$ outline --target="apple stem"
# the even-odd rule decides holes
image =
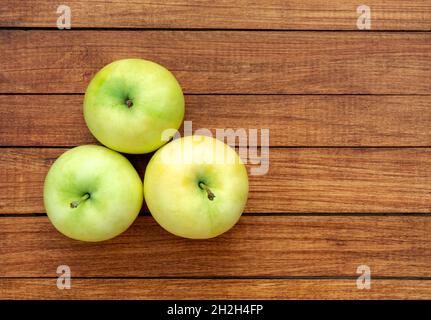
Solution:
[[[208,199],[212,201],[213,199],[214,201],[215,196],[209,188],[202,182],[200,182],[199,185],[199,187],[207,192],[208,198]]]
[[[130,108],[133,106],[133,101],[129,99],[127,99],[126,102],[127,107]]]
[[[77,208],[81,202],[85,201],[91,196],[87,193],[83,195],[80,199],[76,201],[72,201],[70,204],[70,207],[73,208]]]

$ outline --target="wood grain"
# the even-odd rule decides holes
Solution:
[[[391,216],[382,217],[304,216],[300,217],[278,216],[244,216],[233,229],[219,237],[209,240],[195,241],[176,237],[166,232],[150,217],[139,217],[127,232],[112,240],[100,243],[87,243],[71,240],[56,232],[47,217],[4,217],[0,219],[0,255],[0,277],[55,277],[58,265],[69,265],[73,277],[165,277],[256,276],[260,277],[281,276],[346,276],[357,277],[356,270],[359,265],[369,265],[372,276],[421,277],[431,277],[431,247],[431,219],[427,217]]]
[[[0,34],[0,49],[2,56],[0,63],[0,93],[82,93],[97,70],[116,59],[138,57],[156,61],[170,69],[177,77],[186,93],[275,94],[289,93],[300,94],[429,94],[431,90],[431,33],[384,32],[380,33],[360,32],[316,32],[200,31],[117,31],[3,30]]]
[[[317,299],[418,299],[431,299],[431,281],[405,280],[388,280],[372,279],[370,290],[359,290],[356,286],[356,279],[349,280],[331,279],[284,280],[280,279],[273,280],[267,279],[260,280],[250,279],[123,279],[72,279],[72,285],[70,290],[58,290],[56,284],[56,279],[0,279],[0,299],[173,299],[177,300],[184,299],[279,299],[283,300],[290,299],[312,300]]]
[[[345,95],[301,96],[294,95],[282,96],[275,95],[261,96],[240,96],[187,95],[185,121],[192,121],[193,132],[200,128],[209,128],[214,135],[217,129],[255,129],[259,130],[266,128],[270,130],[270,146],[431,146],[431,131],[429,127],[431,120],[431,96],[367,96]],[[83,95],[0,95],[0,114],[7,114],[7,117],[0,117],[0,146],[72,146],[97,142],[86,127],[82,113]],[[184,136],[184,129],[179,130]]]
[[[387,149],[361,148],[356,149],[348,148],[333,149],[329,148],[282,149],[270,148],[269,171],[265,176],[250,176],[250,191],[246,212],[286,213],[293,212],[300,213],[317,212],[326,213],[331,212],[340,213],[373,212],[377,213],[394,212],[431,212],[431,201],[429,195],[431,191],[431,149],[427,148]],[[43,184],[47,171],[55,159],[67,149],[41,149],[3,148],[0,155],[0,213],[14,213],[21,214],[39,212],[44,212],[43,201]],[[142,156],[135,155],[129,157],[142,177],[150,155]],[[248,164],[249,168],[259,166]]]
[[[210,1],[187,0],[169,1],[150,1],[136,0],[132,2],[124,0],[108,1],[70,0],[66,2],[72,11],[72,28],[88,27],[111,28],[233,28],[258,29],[351,30],[357,30],[356,22],[359,16],[357,9],[359,2],[350,0],[309,0],[305,2],[300,0],[292,0],[288,1],[276,0],[257,1],[249,0],[238,0],[234,2],[226,0]],[[371,7],[372,30],[430,30],[431,10],[431,4],[425,0],[404,1],[400,0],[375,0],[366,2]],[[56,27],[58,2],[51,0],[3,0],[2,7],[0,11],[0,26],[31,27]]]
[[[420,299],[431,299],[431,129],[431,3],[427,0],[375,0],[371,2],[372,32],[357,32],[357,2],[336,0],[200,1],[196,0],[130,1],[69,0],[72,12],[72,31],[56,30],[58,3],[52,0],[5,0],[0,7],[0,121],[0,299]],[[104,243],[84,243],[68,239],[57,232],[43,213],[43,182],[50,165],[67,147],[96,142],[85,126],[82,115],[82,95],[94,73],[112,60],[137,57],[156,61],[170,69],[178,79],[186,93],[187,111],[185,120],[192,120],[194,128],[269,128],[271,133],[269,171],[265,176],[250,176],[250,195],[245,214],[232,230],[218,238],[201,241],[182,239],[167,233],[149,216],[145,205],[139,218],[123,235]],[[69,265],[72,270],[72,291],[56,289],[57,265]],[[357,267],[364,264],[371,268],[372,290],[357,290]],[[141,176],[151,155],[129,156]]]

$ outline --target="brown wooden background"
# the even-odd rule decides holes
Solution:
[[[0,298],[169,298],[173,299],[190,298],[366,299],[375,298],[431,298],[431,4],[430,0],[364,1],[372,10],[372,31],[357,31],[356,26],[358,2],[349,0],[185,1],[97,1],[3,0],[0,10]],[[91,244],[69,240],[55,231],[47,219],[42,202],[43,179],[50,165],[67,148],[86,143],[95,143],[84,123],[82,113],[83,93],[94,72],[114,59],[138,57],[157,61],[173,71],[186,93],[186,120],[192,120],[194,128],[271,128],[270,171],[265,177],[250,177],[251,189],[246,211],[236,227],[219,238],[205,241],[193,241],[177,238],[162,230],[144,210],[132,227],[124,234],[108,242]],[[72,10],[72,30],[56,30],[58,4],[68,4]],[[57,265],[70,265],[72,272],[72,290],[56,289]],[[356,286],[356,267],[362,263],[371,267],[371,290],[359,290]],[[131,160],[142,175],[148,156],[131,156]]]

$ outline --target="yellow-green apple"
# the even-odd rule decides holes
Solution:
[[[235,225],[242,213],[246,204],[248,193],[248,178],[246,168],[237,153],[231,147],[216,139],[205,136],[189,136],[172,141],[157,151],[151,159],[146,170],[144,180],[144,196],[150,212],[157,222],[166,230],[178,236],[195,239],[203,239],[215,237],[225,232]]]
[[[91,81],[86,90],[84,101],[84,116],[88,127],[92,133],[101,143],[110,148],[120,152],[136,154],[154,151],[168,141],[170,137],[163,137],[161,133],[168,129],[178,129],[182,122],[184,114],[184,97],[181,87],[170,71],[160,65],[150,61],[139,59],[123,59],[110,63],[98,72]]]
[[[102,146],[90,145],[85,145],[71,149],[60,156],[54,163],[46,176],[44,188],[44,203],[49,219],[58,231],[71,238],[84,241],[98,241],[107,240],[120,234],[131,225],[139,213],[143,200],[143,193],[142,182],[138,174],[132,165],[123,155]]]

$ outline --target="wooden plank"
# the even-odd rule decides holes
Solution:
[[[431,281],[405,280],[388,280],[372,279],[370,290],[359,290],[356,285],[356,280],[324,279],[287,280],[279,279],[272,280],[268,279],[141,279],[72,279],[70,290],[58,290],[56,284],[56,279],[0,279],[0,299],[176,299],[284,299],[299,299],[303,300],[326,299],[431,299]]]
[[[388,212],[430,212],[431,206],[429,195],[431,191],[431,148],[405,148],[399,149],[363,148],[312,148],[284,149],[270,148],[269,171],[265,176],[250,176],[250,193],[245,212],[296,212],[300,213],[317,212],[325,213],[332,212],[340,213],[367,212],[383,213]],[[2,148],[0,157],[0,213],[14,213],[21,214],[39,212],[44,212],[43,201],[43,184],[45,176],[50,166],[57,157],[68,149],[22,148]],[[150,155],[141,156],[137,155],[129,157],[142,177]]]
[[[234,2],[226,0],[210,1],[187,0],[169,1],[128,1],[124,0],[110,1],[68,0],[67,5],[72,9],[72,28],[86,27],[133,28],[229,28],[258,29],[355,30],[358,17],[357,8],[360,3],[350,0],[311,0],[307,1],[295,0],[286,1],[278,0],[257,1],[245,0],[239,0]],[[405,1],[401,0],[375,0],[366,3],[371,7],[372,30],[430,30],[431,10],[431,4],[426,0]],[[0,13],[0,26],[31,27],[56,27],[56,9],[59,3],[51,0],[23,0],[17,1],[7,0],[2,2],[2,9]]]
[[[244,277],[293,276],[341,276],[358,277],[356,271],[359,265],[370,266],[372,276],[431,277],[431,219],[427,217],[391,216],[382,217],[356,216],[244,216],[236,226],[226,234],[210,240],[194,241],[173,236],[165,231],[150,217],[140,216],[126,233],[116,238],[102,243],[85,243],[69,239],[56,232],[46,217],[0,217],[0,277],[55,277],[58,265],[69,265],[73,277],[183,277],[240,276]]]
[[[270,32],[248,31],[214,31],[210,32],[190,31],[117,31],[3,30],[0,34],[0,49],[2,56],[0,63],[0,93],[82,93],[95,72],[113,60],[130,57],[139,57],[157,61],[174,72],[186,93],[217,93],[280,94],[284,93],[305,94],[429,94],[431,90],[431,33],[384,32],[380,33],[360,32]]]
[[[431,120],[431,96],[342,96],[335,95],[299,96],[295,95],[283,96],[276,95],[262,96],[237,96],[187,95],[185,121],[192,121],[193,132],[200,128],[209,128],[215,135],[216,129],[270,129],[270,146],[431,146],[431,131],[429,127]],[[0,95],[0,114],[8,115],[0,118],[0,146],[72,146],[97,142],[86,127],[82,113],[83,95]]]

